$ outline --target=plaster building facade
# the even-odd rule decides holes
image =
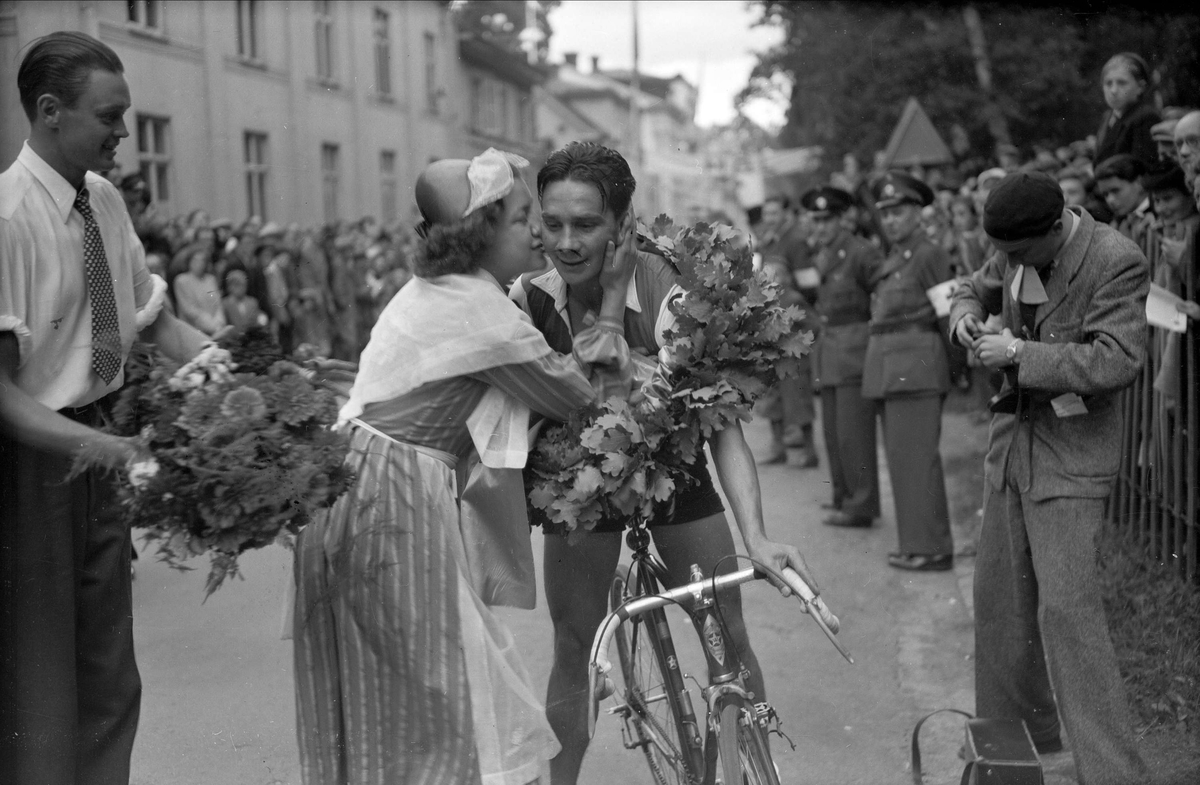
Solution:
[[[199,209],[237,221],[254,214],[279,222],[310,225],[371,215],[384,222],[411,219],[411,185],[423,165],[436,158],[473,155],[494,144],[540,161],[532,94],[543,74],[492,43],[460,39],[449,3],[419,0],[315,0],[287,3],[258,0],[69,0],[0,0],[0,62],[6,64],[0,84],[0,168],[14,160],[29,129],[15,85],[15,69],[28,42],[55,30],[83,30],[111,46],[122,59],[134,101],[126,120],[131,135],[117,150],[122,172],[143,171],[158,211],[169,216]]]

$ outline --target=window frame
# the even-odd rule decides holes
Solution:
[[[265,61],[262,53],[261,28],[263,4],[258,0],[236,0],[234,7],[236,16],[236,42],[237,56],[246,63],[261,64]]]
[[[267,208],[268,204],[267,198],[270,168],[270,156],[269,133],[248,129],[243,131],[243,166],[245,177],[248,216],[257,215],[264,222],[269,219]],[[255,154],[251,155],[252,148]]]
[[[313,0],[314,16],[314,47],[316,80],[324,84],[336,83],[335,14],[332,0]]]
[[[375,92],[378,97],[393,98],[392,67],[391,15],[385,8],[374,6],[372,20],[372,36],[375,67]]]
[[[139,113],[135,117],[136,146],[138,159],[138,169],[150,194],[152,204],[169,211],[175,190],[173,180],[173,148],[170,116]]]
[[[326,141],[321,143],[320,150],[320,167],[322,200],[325,223],[332,224],[340,219],[341,161],[341,145]]]

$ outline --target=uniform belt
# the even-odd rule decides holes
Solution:
[[[933,325],[925,323],[902,323],[898,324],[886,324],[880,325],[874,324],[870,325],[870,333],[873,335],[903,333],[938,332],[937,328]]]

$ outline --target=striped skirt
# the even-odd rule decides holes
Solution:
[[[331,509],[326,519],[307,526],[297,542],[294,644],[298,736],[303,780],[306,785],[520,785],[534,780],[558,747],[507,630],[474,593],[463,575],[463,551],[454,468],[431,452],[355,428],[349,460],[357,474],[356,486]]]

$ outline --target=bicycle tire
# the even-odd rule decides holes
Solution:
[[[638,741],[657,785],[695,785],[700,782],[700,776],[688,762],[682,738],[684,732],[657,653],[648,636],[647,628],[663,628],[667,622],[662,610],[650,612],[630,621],[621,623],[614,636],[624,684],[624,699],[632,710],[630,715]],[[618,569],[610,589],[610,609],[618,607],[627,598],[626,583],[627,569]]]
[[[749,705],[739,696],[726,696],[718,701],[718,735],[717,740],[724,785],[779,785],[779,778],[767,744],[764,732],[757,722],[754,707]]]

